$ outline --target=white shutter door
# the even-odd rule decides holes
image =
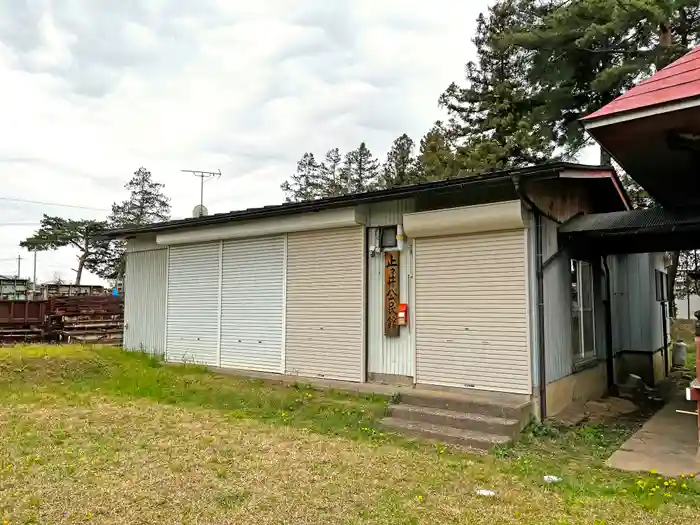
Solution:
[[[278,373],[283,371],[282,355],[284,296],[284,236],[225,241],[223,246],[222,271],[221,366],[239,369]]]
[[[361,226],[345,228],[292,233],[288,235],[287,261],[286,326],[286,346],[285,351],[286,373],[303,376],[355,381],[363,381],[362,370],[364,346],[364,230]]]
[[[526,247],[524,230],[445,237],[423,238],[416,240],[415,267],[415,302],[417,383],[527,394],[531,393],[529,353],[526,266]]]
[[[220,243],[208,243],[195,245],[172,246],[169,250],[167,303],[167,360],[172,361],[203,364],[217,366],[219,308]]]

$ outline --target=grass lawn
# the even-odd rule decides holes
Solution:
[[[520,442],[483,457],[454,453],[441,446],[412,443],[381,431],[376,422],[384,414],[387,400],[373,396],[360,397],[329,391],[315,391],[303,386],[284,387],[211,374],[200,368],[163,366],[157,360],[113,349],[72,346],[0,348],[0,524],[38,523],[172,524],[177,523],[226,524],[288,523],[293,524],[446,524],[637,524],[694,522],[700,505],[700,487],[694,479],[661,480],[651,473],[636,477],[604,468],[604,460],[633,431],[636,421],[608,427],[590,425],[567,431],[533,426]],[[541,479],[546,473],[563,477],[563,482],[549,486]],[[476,489],[495,490],[496,497],[477,496]]]

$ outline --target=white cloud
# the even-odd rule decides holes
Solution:
[[[294,169],[296,161],[305,150],[321,154],[335,146],[348,151],[364,140],[381,157],[394,138],[405,131],[417,141],[439,115],[436,99],[449,82],[462,79],[464,63],[471,57],[474,20],[487,1],[422,0],[329,0],[238,2],[224,0],[123,2],[108,0],[0,0],[0,74],[3,96],[0,100],[0,167],[3,183],[0,196],[104,208],[124,196],[122,186],[140,165],[150,169],[172,198],[175,216],[187,216],[198,201],[197,180],[180,169],[222,169],[223,177],[206,185],[205,200],[212,213],[281,202],[280,184]],[[100,218],[100,211],[0,202],[0,223],[38,222],[43,212],[73,217]],[[15,273],[18,242],[32,232],[32,225],[0,227],[0,273]],[[74,253],[64,250],[39,256],[39,279],[49,279],[57,271],[70,278]],[[30,256],[25,252],[24,276],[31,274]]]

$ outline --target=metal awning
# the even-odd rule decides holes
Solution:
[[[672,251],[700,248],[700,207],[667,210],[661,207],[657,208],[575,216],[560,227],[559,234],[562,241],[574,251],[579,252],[583,251],[598,254],[642,253]]]

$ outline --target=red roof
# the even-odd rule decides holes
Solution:
[[[700,45],[687,54],[642,82],[599,110],[585,117],[584,120],[588,120],[606,117],[623,112],[638,110],[667,103],[700,96]]]

